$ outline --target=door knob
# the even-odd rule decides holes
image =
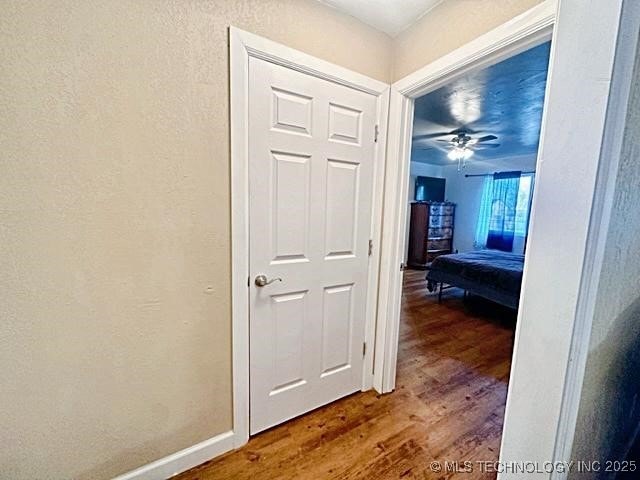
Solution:
[[[269,281],[265,275],[259,275],[255,277],[255,281],[254,281],[256,286],[261,287],[265,286],[277,281],[282,281],[282,279],[280,278],[274,278],[270,280]]]

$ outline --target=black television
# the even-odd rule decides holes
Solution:
[[[414,197],[415,201],[423,201],[444,202],[445,196],[445,184],[446,180],[443,178],[421,176],[417,176],[415,183],[415,193]]]

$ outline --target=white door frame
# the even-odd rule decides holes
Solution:
[[[248,140],[249,136],[248,113],[249,83],[248,70],[250,57],[261,59],[303,73],[373,95],[377,98],[377,122],[379,132],[375,150],[373,201],[370,237],[373,241],[374,252],[379,250],[381,231],[382,205],[385,165],[386,135],[390,85],[231,26],[230,31],[230,113],[231,135],[231,187],[232,303],[232,360],[234,449],[245,444],[249,437],[249,246],[249,229]],[[373,254],[370,258],[367,291],[367,307],[365,337],[366,344],[374,346],[376,307],[379,266],[379,254]],[[371,389],[373,382],[373,347],[366,350],[363,366],[362,390]]]
[[[377,326],[375,371],[382,372],[381,383],[375,386],[384,392],[391,392],[395,385],[405,232],[414,99],[436,89],[473,69],[487,66],[553,38],[531,218],[531,230],[526,256],[500,458],[504,461],[568,461],[570,456],[595,297],[615,177],[615,158],[619,154],[626,101],[631,81],[630,73],[637,39],[638,5],[633,8],[635,15],[622,16],[622,0],[584,3],[580,0],[547,0],[530,10],[393,84],[391,89],[387,162]],[[563,478],[562,472],[530,474],[526,478]],[[619,34],[624,34],[625,23],[635,25],[635,30],[627,26],[628,40],[618,44]],[[506,473],[499,473],[499,479],[517,478]],[[585,141],[575,142],[576,130]],[[618,59],[614,75],[614,54]]]

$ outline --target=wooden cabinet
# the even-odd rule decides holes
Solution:
[[[415,202],[411,204],[408,261],[408,266],[412,268],[423,269],[438,255],[452,253],[455,208],[455,204],[447,202]]]

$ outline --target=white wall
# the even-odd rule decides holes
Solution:
[[[629,43],[638,41],[640,15],[621,12],[621,7],[640,6],[634,1],[586,2],[579,0],[562,0],[559,4],[554,34],[550,68],[551,80],[547,87],[545,109],[532,219],[515,338],[515,344],[507,399],[500,457],[502,464],[521,461],[541,464],[553,460],[582,460],[594,462],[603,458],[581,451],[567,452],[578,365],[580,358],[572,343],[585,341],[581,329],[599,317],[590,311],[599,296],[606,297],[602,307],[603,320],[617,319],[608,343],[609,352],[621,353],[639,337],[638,321],[630,322],[634,309],[633,296],[638,294],[638,244],[637,240],[638,218],[637,172],[639,149],[630,148],[624,161],[636,163],[622,170],[620,180],[633,171],[617,194],[629,200],[631,208],[615,221],[618,232],[610,236],[610,249],[603,255],[610,272],[595,285],[592,267],[597,266],[602,221],[606,222],[611,179],[606,174],[620,157],[617,139],[619,132],[632,133],[620,127],[625,111],[621,91],[631,84],[628,68],[632,61]],[[607,430],[617,420],[633,421],[637,412],[623,411],[637,395],[638,364],[624,362],[631,370],[617,368],[598,362],[596,368],[608,370],[601,378],[626,387],[620,395],[596,381],[597,394],[609,400],[588,405],[598,415],[588,419],[587,442],[594,446],[594,430]],[[520,474],[512,471],[498,474],[498,480],[547,480],[554,475],[543,473]],[[601,469],[596,478],[603,480],[611,477]],[[572,472],[581,479],[592,478],[585,473]],[[621,26],[632,31],[625,35],[618,30]],[[609,411],[605,405],[615,405],[617,411]],[[562,229],[562,241],[558,241],[558,229]],[[616,342],[624,337],[626,346]],[[628,324],[636,329],[624,331]],[[576,124],[577,116],[584,120]]]
[[[490,161],[470,161],[465,169],[458,172],[456,163],[441,168],[443,176],[446,180],[445,199],[456,204],[453,249],[462,252],[469,251],[474,249],[473,245],[484,180],[484,177],[465,177],[465,174],[482,174],[513,170],[530,171],[535,170],[536,160],[536,155],[498,159]],[[514,243],[514,251],[523,250],[521,245]]]

